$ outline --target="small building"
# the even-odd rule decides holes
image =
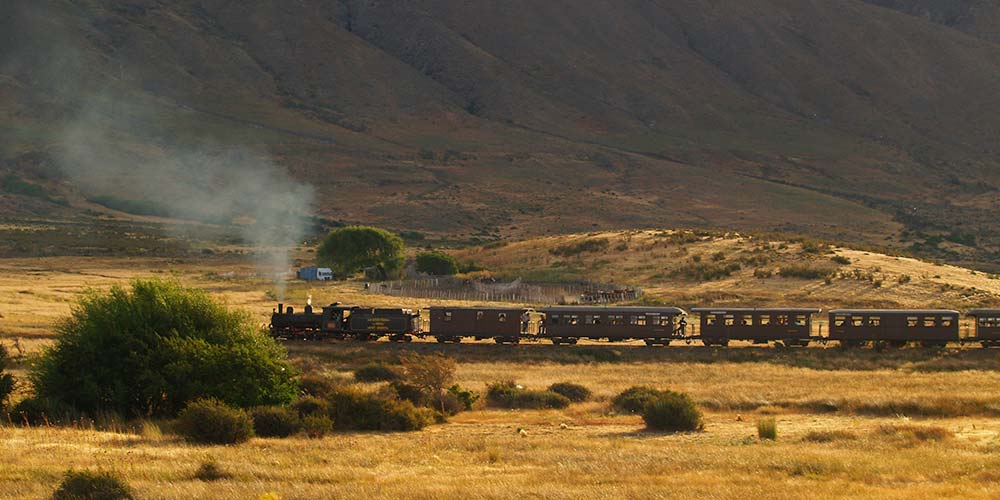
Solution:
[[[329,268],[325,268],[313,266],[298,269],[297,276],[300,279],[310,281],[323,281],[332,280],[334,276],[332,270]]]

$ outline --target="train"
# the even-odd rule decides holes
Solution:
[[[492,340],[499,344],[517,344],[523,341],[548,341],[554,344],[576,344],[579,340],[643,341],[650,346],[666,346],[676,342],[701,342],[706,346],[727,347],[731,341],[746,341],[756,344],[776,344],[787,347],[804,347],[811,344],[836,342],[844,347],[920,345],[926,347],[942,347],[950,343],[977,343],[985,347],[1000,346],[1000,309],[974,309],[965,313],[974,327],[961,333],[961,312],[947,309],[835,309],[827,311],[827,332],[813,319],[824,311],[816,308],[765,308],[709,307],[692,309],[700,321],[689,326],[687,311],[677,307],[611,306],[488,307],[453,307],[437,306],[419,310],[399,307],[377,308],[335,303],[315,309],[309,304],[300,312],[281,303],[272,311],[269,329],[271,336],[283,340],[351,339],[369,341],[385,338],[394,342],[408,342],[416,338],[431,338],[441,343],[458,343],[468,339]],[[424,315],[428,318],[427,328],[422,324]]]

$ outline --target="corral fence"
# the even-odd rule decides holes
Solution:
[[[452,277],[419,277],[410,279],[376,282],[367,284],[367,290],[372,293],[394,296],[472,301],[553,304],[608,304],[632,301],[642,296],[642,290],[637,287],[586,282],[560,283],[529,283],[519,279],[507,282],[500,281],[490,278],[467,279]]]

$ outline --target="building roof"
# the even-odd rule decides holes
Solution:
[[[829,310],[829,314],[848,315],[860,314],[905,315],[940,315],[951,314],[956,315],[961,314],[957,311],[953,310],[931,309],[843,309]]]
[[[683,309],[675,307],[652,307],[630,306],[620,306],[616,307],[608,306],[554,306],[537,309],[540,313],[573,313],[588,314],[603,313],[641,313],[664,314],[687,314]]]
[[[802,313],[807,314],[816,314],[821,312],[821,309],[815,308],[740,308],[720,307],[712,308],[703,307],[699,308],[694,308],[690,311],[701,313],[752,313],[756,312],[775,313],[789,313],[798,314]]]

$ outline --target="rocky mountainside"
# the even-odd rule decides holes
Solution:
[[[276,172],[311,186],[315,213],[330,220],[371,222],[467,240],[609,228],[677,226],[772,230],[909,248],[917,253],[986,267],[998,259],[1000,201],[997,134],[1000,129],[1000,17],[992,2],[973,0],[549,0],[545,1],[213,0],[9,0],[0,7],[0,159],[10,175],[53,192],[51,213],[122,211],[192,218],[191,210],[157,210],[175,200],[194,199],[184,182],[164,182],[176,173],[201,189],[233,184],[230,176],[272,179]],[[10,214],[39,211],[38,200],[17,202],[26,195],[9,188],[0,209]],[[258,164],[242,175],[233,154]]]

